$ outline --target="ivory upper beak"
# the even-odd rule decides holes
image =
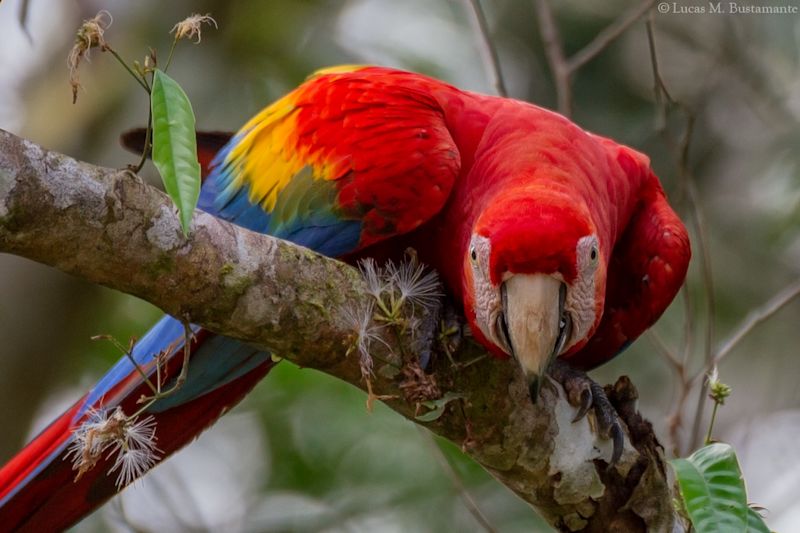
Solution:
[[[559,324],[562,312],[560,292],[562,283],[550,275],[542,274],[515,274],[505,281],[504,311],[513,354],[521,366],[527,378],[532,401],[536,401],[542,377],[546,372],[552,359],[555,355],[555,344],[559,335]]]

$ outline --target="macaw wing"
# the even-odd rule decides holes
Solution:
[[[218,152],[200,195],[199,208],[255,231],[269,233],[333,257],[356,251],[386,238],[415,229],[438,212],[447,199],[460,168],[460,155],[445,123],[442,110],[431,92],[431,80],[414,74],[373,67],[340,67],[318,72],[305,83],[255,116]]]
[[[573,366],[586,370],[599,366],[624,350],[662,315],[679,290],[685,278],[691,254],[691,249],[686,228],[668,203],[660,183],[643,155],[610,142],[610,149],[614,151],[621,166],[629,173],[644,173],[643,185],[639,193],[639,202],[615,246],[609,261],[606,294],[603,316],[597,329],[586,345],[579,351],[566,357]]]

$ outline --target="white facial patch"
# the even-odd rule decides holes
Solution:
[[[495,323],[498,314],[502,312],[502,304],[500,290],[492,285],[489,272],[489,263],[491,248],[489,239],[479,235],[472,235],[468,251],[473,277],[475,304],[476,321],[483,335],[502,348],[502,343],[497,340],[490,325]]]
[[[577,276],[567,292],[565,308],[571,315],[573,324],[571,338],[566,342],[565,350],[587,335],[596,318],[595,303],[595,273],[600,261],[599,243],[595,234],[579,238],[576,249],[577,267]]]

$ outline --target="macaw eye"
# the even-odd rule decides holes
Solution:
[[[470,249],[470,258],[472,263],[477,263],[477,252],[474,246],[473,245]]]
[[[576,265],[580,271],[590,273],[595,271],[599,264],[600,255],[599,242],[596,235],[588,235],[578,240],[576,248]]]

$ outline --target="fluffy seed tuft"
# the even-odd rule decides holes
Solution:
[[[385,270],[378,265],[373,258],[367,258],[359,261],[358,266],[362,276],[367,286],[367,293],[377,300],[381,300],[383,296],[390,288],[390,284],[387,278]]]
[[[208,14],[203,15],[197,14],[193,14],[177,24],[169,31],[175,34],[175,40],[188,39],[192,39],[196,37],[195,43],[199,43],[201,39],[202,24],[204,23],[218,28],[217,22]]]
[[[90,409],[85,420],[73,430],[73,439],[68,449],[67,458],[72,460],[73,470],[77,470],[75,481],[79,480],[84,474],[96,466],[103,454],[107,453],[107,458],[115,457],[115,461],[108,473],[120,470],[115,483],[119,489],[134,481],[153,467],[160,458],[159,450],[156,446],[156,423],[153,415],[144,418],[127,417],[120,407],[111,412],[104,409]]]
[[[89,53],[91,49],[98,46],[105,49],[107,44],[104,38],[104,31],[109,28],[113,22],[111,14],[106,10],[101,10],[91,19],[84,20],[77,32],[73,46],[70,51],[67,59],[69,71],[69,79],[73,95],[73,104],[76,103],[78,91],[81,86],[79,80],[79,66],[83,59],[89,60]]]
[[[416,308],[432,309],[436,307],[443,294],[437,273],[424,265],[411,260],[407,260],[397,264],[391,263],[386,267],[389,279],[400,295],[401,301],[410,302]]]
[[[354,344],[354,350],[358,352],[362,375],[366,378],[373,374],[373,365],[372,358],[370,354],[370,348],[376,341],[388,346],[381,334],[384,326],[378,325],[373,322],[373,317],[375,305],[373,301],[370,300],[365,303],[360,305],[348,305],[343,308],[341,314],[343,320],[347,328],[352,330],[356,336]]]

